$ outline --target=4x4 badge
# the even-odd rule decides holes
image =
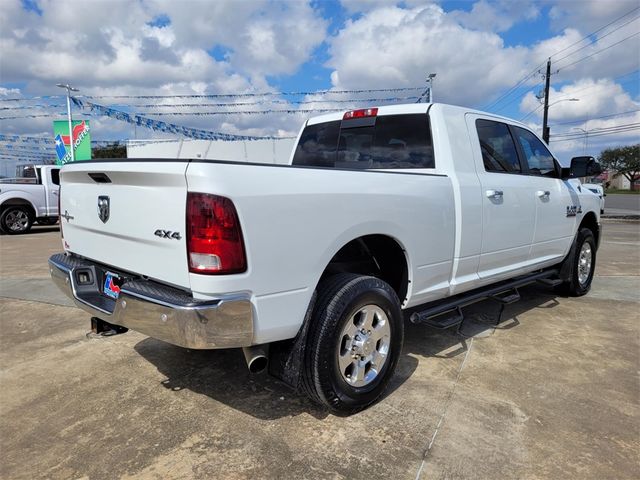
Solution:
[[[98,196],[98,215],[101,221],[105,223],[109,220],[110,214],[110,201],[109,196]]]
[[[168,230],[157,229],[154,233],[154,235],[163,238],[181,240],[182,236],[179,232],[167,231]]]

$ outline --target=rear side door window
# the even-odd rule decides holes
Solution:
[[[519,127],[512,127],[524,157],[528,165],[528,170],[530,174],[544,176],[553,178],[557,177],[557,172],[553,156],[540,140],[534,134],[529,131]]]
[[[424,114],[406,114],[400,115],[381,116],[377,119],[375,130],[375,137],[373,145],[373,168],[434,168],[435,164],[428,116]]]
[[[521,173],[522,171],[514,141],[507,124],[490,120],[478,119],[476,122],[476,129],[478,134],[484,166],[487,172],[508,173]]]

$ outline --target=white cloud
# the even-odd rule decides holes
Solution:
[[[640,16],[632,16],[597,34],[595,42],[588,39],[581,41],[588,32],[568,28],[561,34],[542,41],[533,46],[531,50],[532,58],[542,61],[551,55],[553,81],[573,81],[577,79],[593,76],[593,72],[605,72],[611,77],[622,75],[637,69],[640,65],[640,36],[632,36],[640,30]]]
[[[1,82],[25,84],[25,94],[51,95],[60,94],[54,83],[69,82],[81,89],[81,95],[172,95],[179,94],[238,93],[273,90],[266,77],[293,73],[311,57],[313,50],[325,37],[327,22],[305,1],[287,2],[255,1],[177,2],[145,1],[91,2],[72,0],[62,4],[51,0],[39,1],[41,15],[24,9],[19,0],[4,0],[0,15]],[[240,133],[244,128],[267,136],[281,131],[296,132],[302,117],[228,116],[190,117],[160,117],[165,121],[215,131],[226,131],[228,120],[233,119],[233,126],[227,131]],[[50,130],[51,119],[20,119],[2,122],[1,131],[8,133],[30,133]],[[94,138],[124,138],[133,134],[133,127],[108,118],[99,121],[95,121]],[[214,47],[227,49],[223,59],[216,59],[209,53]],[[23,113],[43,113],[36,110]],[[154,132],[146,131],[147,135],[154,136]]]
[[[549,123],[564,121],[585,117],[593,117],[623,112],[640,108],[640,104],[632,99],[628,92],[619,84],[610,79],[603,79],[595,80],[589,78],[565,85],[558,90],[551,87],[549,97]],[[542,118],[543,109],[539,107],[542,103],[530,92],[521,101],[520,110],[524,115],[536,109],[532,116]],[[580,101],[568,101],[572,98],[576,98]]]
[[[56,81],[60,79],[76,79],[76,83],[102,87],[122,85],[154,87],[158,84],[191,80],[212,83],[217,79],[235,73],[256,78],[255,82],[264,84],[264,77],[270,75],[291,74],[310,57],[314,48],[324,39],[327,22],[306,2],[274,3],[263,0],[251,2],[218,1],[214,2],[85,2],[78,0],[61,3],[47,0],[40,3],[42,16],[24,10],[18,0],[5,0],[0,18],[0,49],[11,54],[2,56],[2,81]],[[228,59],[217,61],[206,52],[217,46],[228,49]],[[161,27],[148,24],[161,14],[169,18],[169,24]]]
[[[556,0],[550,9],[549,16],[552,26],[559,30],[569,27],[580,29],[586,33],[593,31],[631,11],[638,6],[637,0],[580,0],[579,2],[563,0]],[[631,14],[627,19],[631,18],[636,14]]]
[[[525,0],[516,1],[506,0],[491,3],[485,0],[481,0],[473,4],[471,11],[454,11],[449,14],[462,25],[467,28],[478,30],[497,32],[501,32],[509,30],[512,26],[522,20],[532,20],[538,17],[540,13],[537,5]]]
[[[588,154],[596,156],[609,145],[622,145],[638,142],[638,129],[619,132],[609,132],[605,129],[613,127],[623,127],[627,125],[640,122],[640,107],[640,103],[632,99],[622,86],[609,79],[584,79],[574,83],[565,85],[560,90],[550,89],[549,124],[551,128],[551,147],[558,153],[565,156],[567,161],[570,157],[581,154]],[[543,109],[533,94],[529,93],[523,99],[519,108],[524,114],[536,110],[529,118],[529,126],[540,132]],[[580,101],[567,101],[571,98],[578,98]],[[533,117],[537,122],[531,121]]]
[[[331,57],[327,64],[334,69],[331,78],[335,88],[377,88],[420,85],[425,83],[426,74],[433,72],[437,73],[434,91],[438,101],[469,105],[485,101],[495,92],[512,84],[515,79],[527,73],[528,50],[522,47],[505,47],[501,38],[497,34],[466,29],[447,16],[441,8],[435,5],[410,9],[391,7],[372,11],[355,20],[350,20],[336,36],[329,40]]]

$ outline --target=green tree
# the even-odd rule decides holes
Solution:
[[[599,160],[604,169],[614,171],[617,175],[621,174],[629,180],[632,188],[636,180],[640,179],[640,144],[606,149],[600,153]]]
[[[126,153],[126,147],[115,142],[114,144],[97,147],[93,147],[92,158],[127,158]]]

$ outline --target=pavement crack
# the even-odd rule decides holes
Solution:
[[[437,436],[445,420],[449,407],[452,403],[454,394],[471,351],[473,346],[474,337],[470,338],[468,348],[465,354],[464,358],[459,367],[454,381],[445,401],[445,403],[434,432],[426,449],[423,455],[422,461],[416,475],[415,479],[419,480],[426,463],[429,454],[435,442]]]

